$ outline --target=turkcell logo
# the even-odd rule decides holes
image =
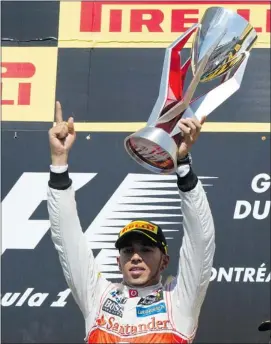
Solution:
[[[162,303],[150,306],[151,307],[136,307],[137,317],[144,317],[156,314],[162,313],[166,313],[166,306],[164,302],[162,302]]]

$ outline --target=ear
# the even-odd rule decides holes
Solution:
[[[122,270],[120,262],[120,258],[118,255],[117,258],[116,256],[117,262],[120,272],[122,272]]]
[[[161,266],[160,268],[161,272],[165,270],[168,266],[169,262],[170,259],[168,255],[163,254]]]

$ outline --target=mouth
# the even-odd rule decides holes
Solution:
[[[145,271],[145,269],[141,267],[133,267],[128,270],[132,272]]]

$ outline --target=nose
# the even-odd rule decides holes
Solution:
[[[141,262],[142,262],[142,257],[141,259],[140,255],[136,252],[135,251],[131,258],[131,262],[135,264]]]

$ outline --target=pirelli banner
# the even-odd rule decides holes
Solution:
[[[157,99],[165,49],[190,26],[199,21],[207,8],[214,5],[233,9],[251,22],[258,32],[257,43],[251,54],[241,88],[209,116],[198,143],[192,151],[194,169],[202,182],[208,197],[216,226],[216,251],[210,284],[200,317],[195,343],[268,343],[268,333],[258,332],[259,323],[270,319],[270,3],[266,1],[197,1],[73,1],[2,2],[1,110],[2,116],[1,160],[2,238],[2,277],[1,294],[2,316],[2,343],[83,343],[85,336],[84,320],[67,286],[50,236],[46,197],[50,156],[47,133],[54,120],[54,106],[56,99],[61,101],[65,117],[73,115],[78,136],[70,156],[69,167],[75,190],[81,225],[103,275],[111,281],[119,281],[121,277],[116,262],[117,251],[113,247],[119,230],[132,220],[141,218],[161,225],[169,244],[170,264],[163,278],[176,274],[179,250],[183,234],[180,201],[174,175],[163,176],[149,173],[131,160],[125,151],[123,142],[126,136],[144,126]],[[191,39],[184,51],[184,58],[190,54]]]

